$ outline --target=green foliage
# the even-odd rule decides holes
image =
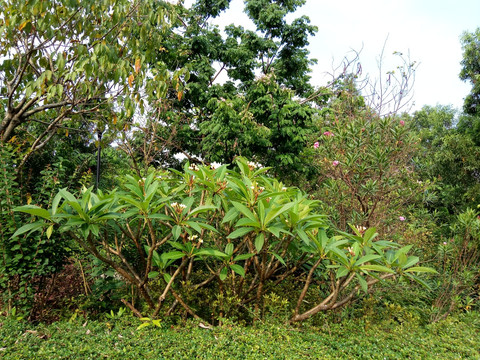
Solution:
[[[380,117],[367,106],[352,84],[348,82],[338,89],[338,96],[331,98],[330,103],[321,110],[318,120],[318,135],[312,140],[314,148],[307,152],[313,158],[318,174],[317,182],[309,183],[317,198],[325,204],[325,211],[332,214],[335,225],[342,229],[347,229],[349,223],[367,227],[374,226],[391,232],[401,224],[400,218],[405,219],[408,206],[416,202],[424,187],[417,179],[412,163],[418,140],[408,128],[408,118],[395,116]]]
[[[434,108],[426,107],[414,114],[413,125],[419,133],[422,145],[418,156],[415,160],[415,165],[418,173],[423,180],[434,180],[435,187],[427,200],[427,207],[432,211],[439,213],[444,224],[454,220],[455,216],[469,207],[476,207],[480,202],[480,180],[479,176],[480,162],[480,149],[469,134],[452,126],[455,124],[455,112],[447,107],[438,107]],[[463,122],[462,128],[466,128]],[[445,221],[445,217],[450,220]]]
[[[347,358],[356,359],[438,359],[479,358],[480,348],[477,340],[480,321],[478,312],[466,315],[453,317],[443,322],[422,327],[379,321],[368,325],[363,318],[337,323],[326,320],[321,326],[296,328],[279,325],[260,325],[248,328],[227,323],[223,326],[209,329],[203,328],[197,323],[189,322],[177,327],[160,329],[153,327],[137,330],[138,323],[128,319],[107,323],[88,321],[60,322],[50,326],[40,325],[34,327],[27,323],[1,318],[0,336],[3,340],[0,352],[5,360],[23,358],[47,359],[56,358],[95,358],[102,357],[120,359],[142,358],[147,359],[189,359],[193,358],[244,359],[279,359],[308,358],[331,359]]]
[[[300,1],[284,2],[256,0],[245,2],[245,11],[257,27],[257,31],[247,30],[240,26],[230,25],[224,29],[226,38],[222,38],[220,30],[209,23],[209,18],[216,15],[228,5],[227,1],[207,2],[199,1],[190,9],[183,9],[181,15],[183,22],[177,24],[179,30],[188,34],[187,38],[177,31],[163,44],[165,51],[158,53],[158,59],[166,64],[165,72],[185,67],[191,71],[178,88],[186,90],[181,95],[170,92],[167,99],[158,105],[155,113],[167,126],[154,128],[153,123],[148,132],[158,141],[158,147],[164,150],[155,154],[157,160],[174,166],[177,162],[173,156],[178,152],[203,159],[208,162],[231,163],[236,155],[241,155],[253,159],[265,166],[274,166],[277,174],[294,176],[293,172],[300,173],[304,171],[304,159],[298,156],[312,131],[311,118],[313,111],[309,105],[299,103],[293,96],[305,96],[314,91],[309,83],[309,66],[314,62],[308,59],[308,37],[317,31],[305,16],[289,22],[285,18],[304,2]],[[224,84],[217,84],[216,79],[228,77]]]
[[[38,289],[42,287],[46,276],[56,272],[62,267],[69,250],[69,244],[58,235],[52,236],[52,228],[42,229],[42,233],[31,236],[25,236],[25,231],[20,229],[40,230],[40,227],[33,222],[32,216],[25,216],[12,210],[25,199],[27,203],[31,202],[45,206],[49,206],[52,193],[57,191],[58,179],[65,179],[61,167],[47,168],[41,172],[37,188],[31,193],[23,193],[14,170],[18,160],[6,146],[0,145],[0,165],[2,169],[2,179],[0,213],[0,252],[2,259],[0,267],[0,287],[2,291],[2,300],[8,310],[14,307],[23,314],[30,315],[35,303],[35,295]],[[49,213],[37,205],[26,205],[22,207],[25,213],[36,216],[44,216]],[[11,237],[15,233],[20,236]]]
[[[462,69],[460,73],[460,78],[465,81],[469,81],[472,85],[471,93],[465,98],[464,107],[465,114],[476,115],[480,115],[480,85],[479,81],[480,75],[480,28],[477,28],[473,33],[465,32],[462,37],[462,51],[463,49]]]
[[[441,269],[434,288],[433,293],[435,299],[433,303],[434,312],[430,318],[434,321],[446,318],[453,310],[462,309],[469,312],[473,307],[478,306],[478,287],[480,283],[480,269],[479,265],[480,259],[480,216],[478,212],[468,208],[466,211],[459,214],[451,227],[452,237],[437,245],[437,256],[438,268]]]
[[[351,301],[361,289],[366,292],[377,282],[397,274],[422,283],[415,273],[434,271],[429,268],[415,266],[419,257],[406,255],[412,246],[402,247],[387,241],[377,241],[374,227],[365,231],[352,228],[355,235],[344,233],[338,236],[327,236],[325,216],[314,212],[318,202],[310,200],[296,188],[287,188],[277,181],[264,175],[268,168],[257,168],[242,158],[236,158],[238,172],[227,170],[226,164],[214,170],[207,167],[185,166],[183,173],[174,171],[172,175],[158,179],[154,172],[145,178],[127,176],[124,190],[93,193],[91,189],[84,189],[77,198],[65,189],[59,191],[48,210],[30,205],[19,207],[14,210],[36,216],[38,220],[20,227],[12,237],[30,236],[40,230],[49,238],[58,232],[68,234],[86,251],[114,270],[136,289],[150,309],[150,313],[156,318],[168,294],[176,299],[188,314],[196,316],[195,311],[183,301],[178,292],[190,292],[207,285],[220,295],[234,294],[238,301],[238,306],[244,307],[253,301],[258,317],[269,284],[282,281],[295,271],[303,271],[307,276],[291,321],[302,321],[319,312],[340,307]],[[303,308],[303,301],[314,278],[325,284],[326,293],[321,302],[306,312]],[[208,268],[208,275],[195,284],[190,283],[193,271]],[[133,259],[129,254],[130,250],[135,252]]]
[[[77,2],[69,0],[57,1],[27,1],[9,0],[2,3],[2,14],[0,22],[0,110],[0,138],[1,142],[14,141],[17,129],[38,129],[21,143],[23,154],[20,169],[33,152],[42,149],[56,133],[67,134],[78,130],[80,123],[91,128],[105,129],[107,125],[114,132],[122,129],[129,124],[136,110],[144,111],[147,98],[158,99],[164,97],[171,78],[169,74],[160,73],[151,65],[164,38],[166,30],[175,19],[174,6],[162,1],[142,1],[141,5],[127,0],[117,1],[106,0]]]

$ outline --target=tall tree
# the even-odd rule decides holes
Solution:
[[[314,90],[309,83],[309,66],[314,62],[308,58],[308,37],[316,32],[316,27],[309,24],[308,18],[303,17],[287,22],[285,17],[305,2],[301,0],[288,1],[250,0],[245,1],[245,11],[256,27],[256,32],[232,24],[224,28],[224,37],[218,27],[211,25],[210,20],[228,6],[229,1],[210,1],[198,0],[191,9],[178,10],[182,21],[158,53],[158,59],[166,65],[165,72],[184,67],[190,70],[189,79],[179,85],[179,91],[186,90],[181,96],[172,91],[168,101],[164,101],[154,110],[158,120],[167,125],[156,130],[155,135],[161,145],[157,156],[171,165],[173,155],[180,152],[211,162],[229,163],[237,155],[247,156],[267,165],[274,165],[282,172],[287,169],[300,170],[302,162],[298,155],[307,142],[312,129],[311,116],[313,111],[308,104],[303,104],[296,99],[307,96]]]
[[[472,115],[480,115],[480,28],[477,28],[473,33],[465,32],[461,38],[463,52],[462,69],[460,73],[460,78],[465,81],[469,81],[471,83],[472,87],[470,94],[465,98],[464,107],[465,113]]]
[[[134,113],[136,106],[144,108],[145,95],[163,96],[166,87],[161,85],[168,79],[150,71],[144,65],[160,46],[166,29],[175,18],[172,6],[166,2],[158,0],[99,0],[87,0],[79,2],[74,0],[49,0],[39,1],[3,0],[0,21],[0,142],[13,141],[19,130],[25,131],[28,148],[25,153],[22,165],[33,152],[43,148],[56,133],[78,128],[78,123],[104,122],[113,125],[128,120]],[[30,126],[33,122],[37,125],[34,132]]]

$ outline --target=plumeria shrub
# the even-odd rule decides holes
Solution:
[[[408,118],[396,116],[381,117],[364,104],[362,97],[351,91],[343,91],[326,107],[320,111],[318,122],[319,134],[312,140],[312,148],[315,165],[319,174],[317,180],[312,186],[315,196],[324,203],[325,210],[332,214],[332,219],[337,227],[343,230],[347,229],[350,222],[367,227],[379,227],[386,233],[392,233],[403,227],[410,206],[421,200],[421,196],[426,185],[419,181],[414,171],[412,160],[416,150],[418,140],[408,128]]]
[[[268,168],[259,168],[242,158],[236,158],[236,169],[231,170],[225,165],[215,168],[187,164],[183,171],[164,172],[159,177],[154,171],[145,178],[127,176],[123,187],[107,193],[86,189],[76,196],[66,190],[59,191],[48,210],[28,204],[15,210],[34,215],[39,220],[23,226],[13,236],[26,239],[40,229],[48,239],[57,231],[70,236],[86,251],[113,269],[136,289],[146,305],[143,309],[126,298],[122,301],[139,315],[158,317],[163,314],[171,314],[177,307],[194,317],[203,316],[205,322],[228,314],[223,312],[227,304],[217,304],[223,299],[229,299],[227,306],[251,310],[251,319],[263,316],[265,296],[276,290],[281,282],[292,281],[296,298],[289,301],[294,307],[290,322],[302,321],[319,312],[338,308],[347,304],[361,292],[369,292],[373,285],[388,278],[405,277],[422,282],[416,273],[434,270],[416,266],[419,257],[407,255],[412,246],[401,247],[393,242],[380,240],[374,228],[352,227],[351,231],[333,235],[327,227],[326,216],[318,212],[318,201],[312,200],[297,188],[288,188],[267,174]],[[217,301],[205,304],[209,309],[200,309],[198,297],[207,290],[216,294]],[[303,301],[313,291],[319,292],[313,297],[320,300],[315,304]]]

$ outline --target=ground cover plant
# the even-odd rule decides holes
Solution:
[[[56,323],[48,326],[42,325],[34,326],[28,323],[5,318],[1,318],[0,335],[3,341],[0,350],[3,359],[42,359],[101,358],[124,359],[138,358],[149,359],[185,359],[189,358],[208,359],[291,359],[295,358],[328,359],[348,358],[365,359],[479,359],[480,347],[478,340],[480,325],[478,314],[472,313],[452,317],[445,322],[424,326],[402,324],[384,320],[368,326],[363,318],[340,322],[329,322],[326,317],[321,326],[287,327],[283,325],[259,324],[254,327],[244,327],[229,323],[207,330],[196,322],[189,322],[179,327],[166,325],[136,330],[138,324],[133,318],[102,321],[88,321],[81,319]]]

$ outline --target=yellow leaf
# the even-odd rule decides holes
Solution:
[[[113,118],[113,124],[116,125],[118,119],[116,115],[114,113]]]
[[[180,91],[177,93],[178,101],[182,101],[181,100],[183,96],[183,91]]]
[[[27,205],[30,205],[31,201],[32,203],[32,198],[30,193],[27,193],[26,198],[27,196]]]
[[[135,62],[135,73],[139,74],[138,73],[141,67],[141,62],[140,58],[137,58]]]
[[[21,31],[30,21],[31,20],[27,20],[21,24],[20,25],[18,29]]]
[[[67,138],[69,134],[68,129],[66,129],[65,134],[65,135]]]
[[[15,135],[7,142],[12,143],[14,143],[16,139],[16,135]]]
[[[133,86],[134,76],[132,73],[128,78],[128,82],[130,87],[131,87]]]
[[[53,225],[51,225],[47,228],[46,233],[47,237],[49,240],[51,236],[53,231]]]

